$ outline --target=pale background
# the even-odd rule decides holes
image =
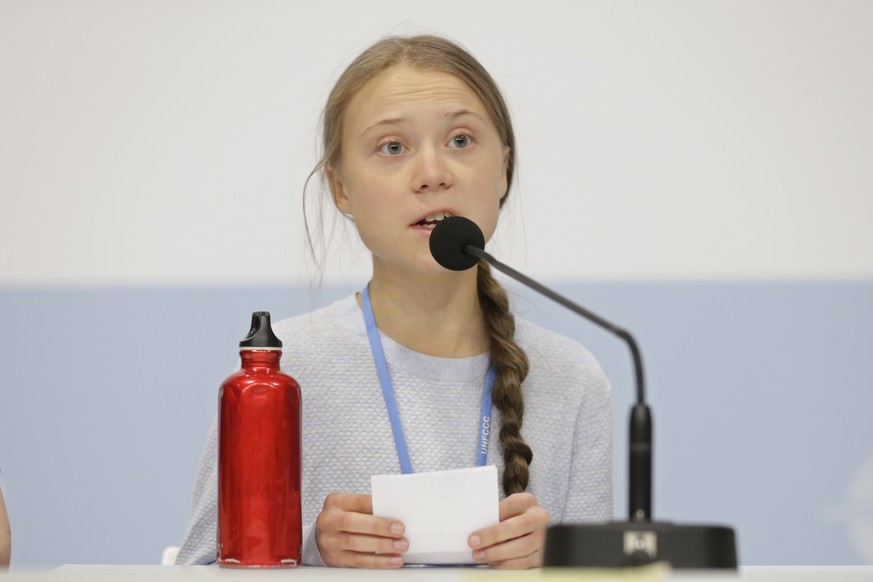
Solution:
[[[214,2],[0,0],[0,365],[0,477],[12,520],[14,568],[78,562],[153,562],[183,534],[195,466],[214,410],[218,383],[234,366],[236,343],[247,330],[250,311],[267,308],[277,317],[300,313],[360,287],[367,280],[367,258],[346,228],[338,230],[325,258],[322,291],[312,295],[301,208],[302,186],[313,165],[320,108],[334,79],[353,56],[384,33],[440,32],[466,45],[498,79],[515,118],[520,163],[517,186],[489,251],[632,330],[642,343],[656,423],[656,518],[729,523],[738,529],[741,561],[753,564],[873,563],[873,257],[873,3],[864,1],[636,2]],[[626,353],[619,343],[519,289],[516,304],[525,316],[581,340],[600,358],[614,386],[616,417],[616,516],[625,517],[624,432],[631,387]],[[318,206],[320,190],[314,182],[308,192],[310,206]]]

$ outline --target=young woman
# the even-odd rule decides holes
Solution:
[[[485,462],[497,465],[501,481],[500,524],[470,534],[468,542],[473,560],[498,567],[521,568],[540,566],[546,527],[551,523],[608,520],[612,514],[611,408],[608,383],[591,355],[576,343],[513,317],[506,294],[485,263],[463,272],[448,271],[433,261],[428,243],[432,227],[446,216],[464,216],[474,221],[490,239],[511,186],[515,162],[514,135],[505,103],[488,72],[461,47],[440,37],[385,38],[362,53],[343,73],[330,95],[324,114],[322,171],[336,207],[352,220],[372,256],[373,276],[362,292],[315,312],[278,323],[273,328],[284,343],[282,367],[299,381],[303,394],[303,462],[304,564],[385,568],[401,567],[407,545],[402,524],[373,515],[368,481],[372,475],[400,472],[404,451],[396,449],[376,366],[387,366],[412,470],[424,472],[477,465],[479,411],[489,387],[493,390],[492,426],[499,427],[499,438],[490,441]],[[200,469],[188,532],[178,560],[181,564],[214,562],[216,510],[216,443],[214,427]]]

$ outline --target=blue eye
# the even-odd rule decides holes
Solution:
[[[460,148],[464,148],[468,147],[471,143],[471,137],[465,134],[460,134],[453,137],[450,142],[453,147]]]
[[[385,154],[392,156],[398,155],[404,152],[405,150],[404,146],[400,143],[395,141],[384,143],[380,148],[380,151]]]

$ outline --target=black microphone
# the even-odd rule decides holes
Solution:
[[[636,342],[630,333],[497,260],[484,250],[485,242],[483,233],[474,222],[464,217],[452,216],[440,221],[432,231],[429,244],[432,256],[441,266],[454,271],[468,270],[484,259],[495,268],[621,338],[629,347],[634,365],[636,389],[636,401],[630,413],[628,521],[596,525],[580,524],[565,524],[550,527],[547,534],[544,566],[621,567],[639,565],[663,560],[678,568],[718,568],[737,569],[735,534],[731,528],[723,526],[681,526],[666,522],[651,522],[652,462],[652,429],[651,412],[645,402],[644,379],[641,354]]]

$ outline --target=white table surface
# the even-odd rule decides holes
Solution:
[[[559,572],[551,570],[497,571],[486,568],[423,568],[409,567],[390,571],[302,567],[290,569],[274,569],[260,570],[219,568],[215,566],[105,565],[66,565],[59,568],[42,572],[27,572],[13,571],[0,576],[0,582],[12,582],[40,580],[79,581],[109,579],[123,581],[181,580],[207,582],[214,580],[261,581],[285,580],[289,579],[344,582],[385,580],[390,581],[437,582],[448,581],[471,582],[521,582],[530,581],[557,582],[565,580],[641,580],[658,580],[688,582],[728,581],[777,582],[873,582],[873,566],[747,566],[734,573],[707,571],[674,570],[667,572],[649,572],[650,576],[637,577],[629,571],[615,571],[605,578],[596,576],[601,571],[567,570]]]

